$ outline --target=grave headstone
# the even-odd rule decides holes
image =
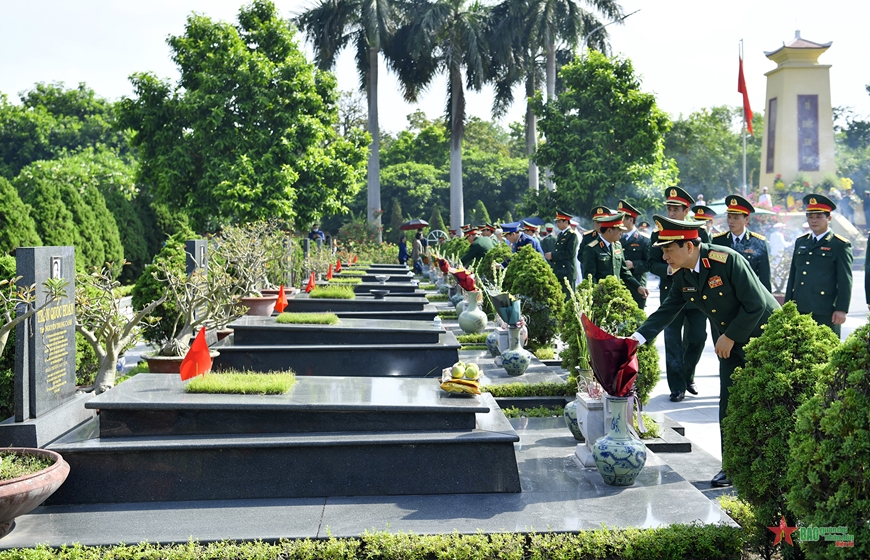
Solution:
[[[189,240],[185,242],[186,262],[186,273],[189,275],[198,268],[202,268],[207,272],[208,252],[208,241],[204,239],[199,239],[195,240]]]
[[[36,285],[36,306],[44,305],[46,298],[45,282],[52,277],[67,280],[65,296],[43,307],[27,320],[16,326],[16,349],[14,386],[15,416],[0,425],[0,445],[41,446],[93,416],[92,412],[84,409],[84,402],[92,396],[76,394],[75,283],[75,266],[74,247],[21,247],[16,250],[16,267],[20,286]]]

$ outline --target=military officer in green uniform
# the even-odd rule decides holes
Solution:
[[[546,223],[544,227],[545,234],[543,236],[540,240],[541,247],[545,254],[554,250],[557,234],[554,230],[554,224],[550,223]],[[552,267],[552,260],[550,263]]]
[[[600,224],[594,220],[597,217],[610,216],[615,214],[616,212],[605,206],[595,206],[590,214],[593,221],[593,229],[582,233],[579,244],[577,256],[577,260],[582,266],[583,258],[582,253],[592,240],[598,239]],[[589,274],[583,271],[583,279]]]
[[[464,267],[470,266],[474,261],[479,260],[485,255],[488,250],[494,248],[494,243],[491,238],[479,235],[476,227],[471,226],[466,232],[466,237],[471,243],[469,248],[460,260]]]
[[[600,226],[598,238],[590,242],[584,250],[582,265],[584,273],[592,276],[593,284],[608,276],[615,276],[621,279],[631,293],[637,293],[646,299],[649,291],[643,286],[631,274],[626,265],[624,254],[619,240],[626,229],[623,223],[624,214],[620,212],[610,216],[595,217]]]
[[[811,194],[803,198],[807,220],[811,232],[796,238],[794,250],[784,301],[795,301],[800,313],[811,313],[816,323],[829,326],[839,336],[849,308],[852,289],[852,249],[849,240],[833,233],[830,228],[831,213],[837,206],[825,195]]]
[[[754,212],[754,208],[748,200],[739,195],[730,195],[726,197],[727,211],[727,223],[730,230],[713,236],[712,243],[716,245],[731,247],[746,258],[752,269],[758,276],[764,286],[771,292],[770,250],[765,236],[749,230],[748,226],[750,215]]]
[[[746,259],[728,247],[720,247],[701,242],[698,231],[701,223],[696,221],[671,220],[657,214],[654,218],[659,231],[655,245],[663,251],[664,259],[673,270],[671,288],[659,307],[638,329],[632,336],[642,343],[651,340],[677,318],[687,305],[691,305],[716,324],[720,334],[714,347],[719,360],[720,393],[719,412],[720,425],[727,411],[728,398],[734,369],[745,365],[744,345],[752,338],[760,336],[764,324],[779,305],[768,290],[763,286]],[[720,471],[711,482],[713,486],[731,486],[725,472]]]
[[[696,205],[690,208],[694,215],[694,219],[703,223],[702,229],[707,232],[708,236],[713,236],[712,225],[714,218],[717,214],[714,210],[705,205]]]
[[[570,294],[566,282],[572,289],[575,285],[576,277],[575,256],[577,252],[578,236],[570,227],[571,216],[562,212],[557,212],[554,220],[558,234],[554,236],[553,248],[548,252],[544,253],[545,258],[550,262],[559,283],[566,295]]]
[[[635,223],[641,212],[624,200],[619,200],[617,210],[625,214],[623,219],[626,229],[620,240],[626,261],[626,265],[633,277],[638,281],[640,285],[645,287],[647,283],[647,262],[649,258],[650,240],[636,229]],[[644,309],[647,299],[634,291],[632,295],[639,308]]]
[[[684,307],[671,324],[666,326],[664,333],[667,378],[672,402],[681,402],[685,397],[686,391],[694,395],[698,394],[694,381],[695,369],[700,359],[706,339],[705,316],[691,303]],[[647,264],[648,270],[660,277],[660,301],[665,301],[671,288],[673,270],[666,261],[661,247],[656,245],[659,236],[654,232],[651,236],[651,247]],[[665,190],[667,215],[670,220],[686,220],[694,200],[684,189],[677,187],[670,187]],[[699,236],[701,242],[709,243],[706,229],[700,229]],[[704,223],[696,222],[699,228]]]

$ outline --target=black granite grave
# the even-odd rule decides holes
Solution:
[[[48,447],[62,454],[72,468],[68,479],[48,503],[67,504],[304,497],[521,492],[514,445],[520,439],[489,394],[462,399],[443,392],[435,380],[345,377],[300,377],[288,394],[275,396],[185,394],[182,382],[176,375],[140,374],[92,400],[87,406],[100,410],[100,416]]]
[[[15,372],[14,384],[15,416],[0,423],[0,446],[41,447],[91,417],[93,413],[84,409],[84,403],[91,395],[77,395],[75,377],[76,356],[75,325],[75,268],[74,247],[62,247],[21,247],[16,250],[16,268],[20,286],[36,285],[37,313],[16,327]],[[48,278],[60,278],[68,281],[64,297],[45,306],[46,298],[44,283]]]
[[[357,278],[366,283],[380,283],[378,276],[385,276],[384,281],[388,283],[407,283],[415,278],[412,273],[398,274],[381,274],[373,272],[372,273],[368,273],[364,276],[345,274],[334,274],[333,279],[352,278]]]
[[[338,313],[347,311],[384,312],[407,311],[430,311],[436,309],[423,297],[391,297],[378,300],[371,296],[358,294],[354,299],[343,299],[311,298],[306,294],[302,293],[288,300],[287,312],[329,312]]]
[[[343,284],[352,286],[355,294],[369,294],[372,289],[376,290],[385,289],[394,294],[413,294],[418,291],[420,296],[426,294],[419,288],[418,284],[407,282],[402,283],[396,282],[381,284],[378,282],[363,282],[356,284]],[[326,281],[320,281],[315,284],[320,287],[329,286],[334,286],[337,284]]]

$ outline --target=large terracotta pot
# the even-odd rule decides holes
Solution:
[[[180,374],[180,366],[185,356],[171,356],[147,355],[142,357],[148,362],[149,369],[149,373],[176,374]],[[210,357],[213,359],[221,354],[218,351],[210,350]]]
[[[240,301],[241,304],[249,308],[247,314],[248,315],[259,316],[271,316],[277,302],[278,296],[276,295],[269,295],[271,296],[251,297],[242,297]]]
[[[9,452],[20,454],[36,455],[54,460],[53,464],[45,469],[32,474],[0,482],[0,539],[14,528],[16,517],[29,513],[55,492],[66,479],[69,473],[70,467],[57,452],[42,449],[10,447],[5,450]]]

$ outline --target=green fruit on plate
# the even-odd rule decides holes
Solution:
[[[459,364],[457,364],[452,367],[451,372],[451,376],[454,378],[461,378],[465,376],[465,368]]]

